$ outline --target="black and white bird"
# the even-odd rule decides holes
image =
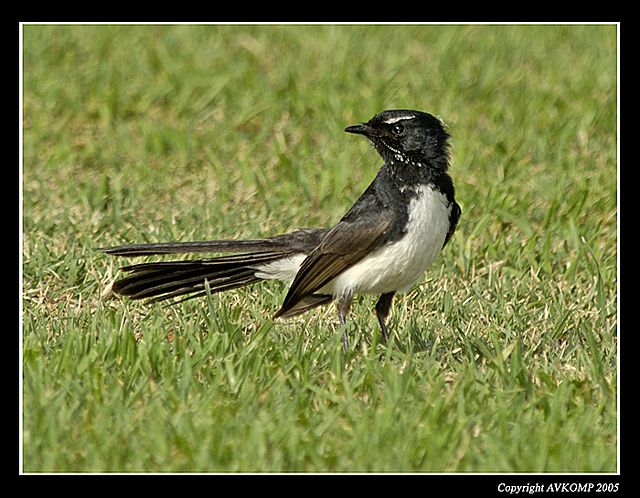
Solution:
[[[213,293],[272,279],[286,281],[290,287],[282,305],[273,318],[290,318],[337,299],[339,323],[344,326],[355,293],[381,295],[375,307],[383,338],[388,341],[387,322],[394,294],[408,291],[424,274],[450,239],[457,225],[461,210],[454,197],[454,186],[449,173],[448,134],[439,119],[427,113],[411,110],[385,110],[364,124],[347,127],[344,131],[366,136],[385,162],[372,183],[338,223],[332,228],[305,229],[264,239],[160,243],[104,247],[98,250],[117,256],[135,256],[186,253],[224,253],[228,255],[208,259],[144,263],[120,268],[131,274],[114,282],[112,289],[114,293],[134,299],[146,299],[155,302],[179,296],[197,297],[206,294],[206,285]],[[348,348],[346,330],[343,334],[343,347]]]

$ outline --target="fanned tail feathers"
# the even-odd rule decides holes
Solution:
[[[120,269],[133,273],[113,283],[113,291],[117,294],[125,296],[135,300],[142,299],[150,299],[150,302],[159,302],[175,297],[189,295],[188,299],[201,296],[206,293],[205,280],[213,293],[249,285],[264,280],[256,276],[255,264],[264,264],[282,259],[283,253],[263,253],[244,255],[228,256],[211,259],[188,261],[143,263],[125,267]]]
[[[96,249],[111,255],[131,257],[149,255],[188,253],[244,253],[207,259],[171,262],[143,263],[120,268],[131,274],[113,283],[111,290],[117,294],[136,299],[148,299],[152,302],[162,301],[175,297],[188,295],[188,299],[206,294],[206,282],[213,293],[253,284],[267,278],[260,270],[264,265],[285,259],[295,254],[307,254],[319,244],[329,229],[302,229],[294,232],[265,239],[225,240],[161,243],[103,247]]]

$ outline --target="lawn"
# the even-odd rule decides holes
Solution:
[[[148,26],[23,26],[22,463],[24,472],[616,472],[618,467],[617,360],[617,26],[406,26]],[[105,256],[93,248],[117,244],[275,235],[298,228],[335,224],[372,180],[382,161],[364,139],[341,131],[389,108],[415,108],[443,117],[452,135],[452,175],[463,214],[456,234],[421,282],[395,301],[389,323],[393,338],[387,346],[379,343],[373,296],[355,299],[348,325],[350,348],[343,353],[334,306],[287,321],[271,321],[287,290],[276,281],[166,307],[100,297],[126,260]]]

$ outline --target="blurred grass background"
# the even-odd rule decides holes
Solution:
[[[25,471],[313,471],[614,472],[617,467],[617,26],[293,25],[126,26],[24,25],[23,30],[23,465]],[[342,353],[333,308],[314,311],[294,321],[270,322],[286,290],[274,282],[168,308],[124,301],[101,301],[100,293],[125,262],[92,251],[95,247],[125,243],[274,235],[299,227],[333,225],[373,179],[381,160],[366,142],[341,131],[388,108],[415,108],[443,117],[452,135],[452,173],[463,214],[458,230],[423,282],[395,302],[390,324],[395,337],[389,347],[378,345],[372,298],[362,297],[353,305],[350,351]]]

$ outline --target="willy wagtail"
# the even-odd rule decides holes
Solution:
[[[429,114],[411,110],[386,110],[362,124],[348,127],[344,131],[366,136],[384,160],[384,164],[371,184],[334,228],[305,229],[264,239],[203,241],[128,245],[99,248],[106,253],[119,256],[133,256],[186,253],[236,253],[210,259],[145,263],[121,268],[130,275],[114,282],[112,289],[114,293],[136,299],[151,298],[150,303],[185,295],[195,297],[205,295],[207,284],[210,292],[223,291],[275,278],[289,283],[290,287],[282,305],[273,318],[289,318],[336,300],[340,324],[344,325],[354,294],[381,294],[375,308],[383,337],[388,340],[387,320],[394,294],[408,290],[425,272],[452,236],[462,211],[454,198],[454,185],[449,174],[448,134],[439,119]],[[342,340],[344,349],[349,347],[345,330]]]

